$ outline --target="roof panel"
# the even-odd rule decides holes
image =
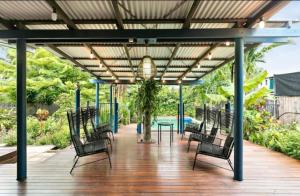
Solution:
[[[201,1],[201,2],[196,11],[194,17],[196,19],[220,19],[224,18],[225,19],[229,18],[234,19],[248,18],[252,16],[258,10],[268,3],[269,2],[264,0],[260,1],[230,1],[226,0],[218,1],[214,1],[204,0],[206,1]]]
[[[51,18],[52,8],[48,6],[47,2],[41,1],[33,1],[35,0],[29,1],[21,1],[17,0],[19,1],[1,1],[0,4],[0,17],[4,19],[13,20],[26,20],[24,19],[31,20],[46,20],[46,19],[50,20]]]
[[[133,58],[142,58],[144,56],[149,55],[153,58],[166,58],[170,57],[173,49],[173,47],[147,47],[149,48],[143,47],[132,47],[129,52],[130,56]]]
[[[59,4],[59,5],[66,13],[71,19],[111,19],[115,18],[111,1],[92,1],[94,0],[88,1],[78,1],[80,0],[73,1],[75,0],[69,1],[61,0],[56,2]]]
[[[171,63],[170,68],[173,66],[183,66],[184,67],[192,65],[195,61],[196,60],[173,60]]]
[[[32,30],[41,30],[45,29],[46,30],[66,30],[68,29],[67,25],[63,24],[46,24],[44,25],[26,25],[26,27]]]
[[[67,54],[73,57],[89,57],[90,53],[87,48],[83,47],[57,47]]]
[[[124,28],[127,29],[180,29],[182,28],[182,24],[174,23],[171,23],[167,24],[124,24]]]
[[[136,18],[145,19],[149,19],[170,18],[185,18],[190,9],[192,3],[191,1],[175,0],[152,1],[149,0],[147,1],[142,0],[138,1],[133,1],[121,0],[120,3],[125,9],[122,8],[120,9],[122,17],[126,19],[132,19]],[[170,14],[168,14],[177,7],[179,7],[177,10]],[[178,6],[181,5],[183,6]]]
[[[236,24],[232,23],[192,23],[191,25],[191,29],[203,29],[218,28],[231,28]]]
[[[77,24],[76,26],[80,29],[88,29],[86,30],[93,29],[117,29],[117,28],[116,24]]]
[[[93,47],[96,52],[97,52],[99,56],[104,58],[119,57],[126,57],[126,53],[123,47]]]
[[[212,53],[212,57],[215,58],[226,58],[230,57],[234,55],[234,47],[218,47],[211,52]]]
[[[196,58],[200,56],[204,53],[206,53],[204,52],[210,48],[208,47],[180,47],[177,53],[176,57],[189,58]]]

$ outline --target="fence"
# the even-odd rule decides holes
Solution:
[[[300,123],[300,97],[294,97],[280,96],[277,98],[278,102],[278,119],[283,123],[290,123],[294,121]]]

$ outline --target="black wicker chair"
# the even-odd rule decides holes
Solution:
[[[71,140],[75,149],[76,153],[76,155],[74,159],[74,163],[70,171],[70,175],[71,174],[77,163],[80,157],[81,157],[102,153],[106,153],[107,155],[108,156],[103,159],[109,159],[110,168],[112,168],[110,156],[105,140],[102,139],[93,141],[94,142],[89,142],[84,144],[81,142],[80,137],[81,136],[77,135],[75,125],[76,127],[76,122],[78,121],[77,114],[72,112],[73,111],[68,111],[67,114],[69,124],[70,134]],[[88,164],[93,163],[97,161],[104,160],[102,159],[80,165],[81,166]]]
[[[227,160],[230,166],[232,171],[233,171],[233,167],[231,162],[230,159],[230,155],[231,155],[234,144],[234,138],[230,135],[229,134],[226,138],[226,139],[223,146],[218,145],[208,142],[204,141],[198,144],[193,166],[193,170],[194,170],[197,159],[197,156],[200,154],[213,157],[222,159]]]
[[[87,110],[89,114],[91,117],[91,121],[92,125],[94,128],[95,132],[106,133],[111,135],[114,142],[114,134],[110,126],[108,125],[110,124],[101,124],[97,126],[96,125],[95,119],[97,111],[96,108],[92,107],[87,107]]]
[[[187,124],[182,135],[181,139],[183,139],[183,135],[184,136],[186,132],[193,133],[200,133],[202,130],[204,123],[204,122],[199,123],[201,124],[195,123],[191,123]]]
[[[99,129],[96,129],[94,125],[93,120],[95,117],[94,115],[95,113],[89,111],[89,108],[85,109],[81,109],[81,116],[83,128],[87,142],[91,142],[103,139],[104,140],[111,146],[111,151],[112,149],[112,142],[110,138],[109,136],[108,138],[107,132],[103,131],[107,128],[103,128],[106,126],[105,125],[97,128]]]
[[[213,143],[216,138],[216,136],[218,132],[219,128],[217,127],[213,127],[210,132],[210,134],[206,134],[201,132],[199,133],[194,133],[190,134],[188,142],[188,147],[187,152],[189,152],[191,142],[193,141],[202,142],[204,141],[209,143]]]

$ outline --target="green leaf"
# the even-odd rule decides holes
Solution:
[[[268,74],[268,72],[267,71],[263,71],[259,73],[259,74],[252,78],[246,81],[244,85],[244,92],[247,93],[253,90],[254,89],[260,84],[264,81]]]

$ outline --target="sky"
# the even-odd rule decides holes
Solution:
[[[292,39],[292,44],[282,46],[275,48],[265,55],[265,63],[260,63],[259,66],[267,70],[269,74],[269,76],[273,76],[274,74],[278,74],[296,72],[300,72],[300,38]],[[285,7],[269,20],[300,20],[300,1],[292,1]]]

